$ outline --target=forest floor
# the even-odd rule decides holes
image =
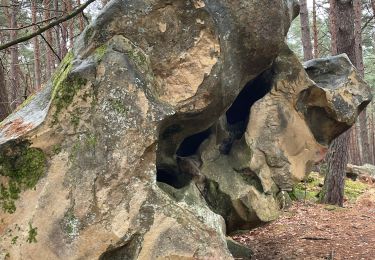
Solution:
[[[319,204],[311,200],[305,200],[294,201],[291,207],[283,212],[282,216],[276,221],[242,234],[233,237],[236,241],[246,245],[252,249],[254,254],[253,259],[258,259],[262,260],[271,259],[356,259],[375,260],[375,185],[370,185],[359,183],[360,191],[353,197],[349,196],[347,191],[344,208]],[[357,182],[350,182],[350,186]]]

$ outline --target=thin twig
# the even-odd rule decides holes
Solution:
[[[71,19],[80,13],[90,4],[96,0],[88,0],[87,2],[83,4],[78,8],[69,14],[58,19],[45,26],[34,32],[24,36],[16,39],[0,46],[0,50],[3,50],[19,43],[27,41],[36,36],[39,35],[45,31],[61,23]]]

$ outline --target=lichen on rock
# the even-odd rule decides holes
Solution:
[[[0,230],[0,255],[4,252],[14,259],[92,259],[230,259],[251,252],[227,239],[227,234],[242,229],[248,229],[276,219],[294,183],[305,178],[310,166],[321,159],[333,138],[350,126],[371,97],[366,84],[361,81],[350,63],[342,56],[326,59],[331,68],[326,74],[319,60],[303,66],[285,44],[284,40],[291,22],[298,14],[297,1],[243,1],[210,0],[200,1],[177,0],[170,3],[160,0],[112,0],[83,33],[46,87],[23,107],[4,121],[0,127],[2,183],[7,181],[5,205],[13,214],[0,214],[3,219]],[[17,224],[27,231],[29,223],[38,228],[37,243],[20,242],[16,248],[5,231]],[[317,127],[318,118],[323,120],[324,130]],[[12,203],[16,199],[21,206],[15,210]],[[14,236],[26,236],[20,230]],[[24,190],[35,187],[35,192]],[[7,151],[19,152],[17,156]]]

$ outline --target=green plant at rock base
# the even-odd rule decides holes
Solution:
[[[12,213],[16,210],[15,201],[19,198],[19,194],[24,190],[34,188],[38,181],[46,172],[46,161],[45,154],[39,149],[31,147],[29,142],[25,141],[12,141],[2,147],[0,151],[0,175],[7,177],[6,182],[0,185],[0,205],[5,212]]]
[[[354,181],[349,179],[346,179],[345,184],[345,188],[344,192],[345,196],[348,200],[352,202],[354,201],[368,189],[368,186],[365,184],[358,181]]]
[[[37,227],[33,227],[31,223],[29,223],[29,226],[28,237],[26,241],[29,243],[36,243],[37,241],[36,237],[37,235]]]
[[[310,174],[305,183],[302,182],[295,185],[293,188],[292,192],[288,193],[293,200],[306,200],[315,202],[319,201],[320,196],[322,196],[322,185],[324,181],[324,177],[316,172]],[[345,181],[345,198],[351,202],[355,202],[356,199],[368,189],[368,185],[365,184],[358,181],[354,181],[347,178]]]
[[[321,190],[320,184],[322,184],[324,180],[322,176],[321,176],[317,173],[311,173],[307,178],[305,182],[303,182],[296,184],[293,188],[292,192],[289,192],[290,198],[293,200],[307,200],[317,202],[319,197],[319,194]]]

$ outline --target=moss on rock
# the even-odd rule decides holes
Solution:
[[[16,210],[15,202],[19,197],[20,192],[24,190],[34,188],[38,181],[46,172],[46,158],[44,152],[39,149],[31,147],[29,141],[12,141],[2,147],[0,154],[0,176],[4,176],[7,181],[3,184],[0,185],[0,205],[5,212],[12,213]]]

